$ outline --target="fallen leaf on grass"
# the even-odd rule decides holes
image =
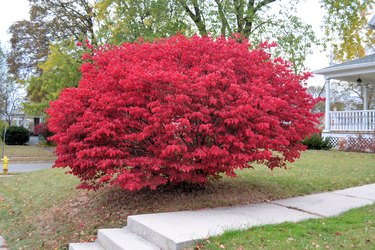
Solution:
[[[200,250],[204,249],[204,244],[197,244],[194,249],[195,250]]]

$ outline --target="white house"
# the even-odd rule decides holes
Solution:
[[[21,126],[27,128],[30,132],[34,132],[34,130],[35,126],[42,122],[43,122],[44,118],[41,116],[35,116],[27,115],[23,112],[20,110],[16,110],[12,112],[11,117],[12,118],[11,125],[16,126]]]
[[[369,110],[368,103],[367,89],[370,84],[375,84],[375,53],[358,59],[335,65],[315,71],[314,73],[322,75],[325,77],[326,85],[325,118],[325,128],[323,131],[323,137],[330,137],[332,145],[337,146],[341,138],[356,138],[361,137],[362,141],[366,141],[370,144],[374,143],[375,139],[375,110]],[[331,100],[330,95],[331,80],[337,80],[349,82],[356,82],[363,85],[363,110],[343,111],[330,111],[330,104]],[[375,29],[375,14],[369,23],[370,28]]]

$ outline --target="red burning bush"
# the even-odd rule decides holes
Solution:
[[[41,123],[37,125],[34,128],[34,134],[38,135],[42,137],[47,141],[49,140],[48,138],[54,134],[48,129],[48,125],[45,123]]]
[[[237,43],[235,39],[175,36],[150,43],[126,43],[119,47],[104,46],[84,57],[87,61],[82,67],[83,76],[78,88],[65,89],[57,101],[51,102],[49,125],[50,130],[56,133],[52,138],[57,144],[57,156],[56,167],[71,167],[71,173],[81,178],[81,188],[97,188],[107,183],[129,190],[135,190],[147,187],[153,189],[161,185],[185,182],[194,183],[206,183],[209,176],[216,176],[221,172],[233,177],[236,168],[250,168],[253,161],[263,163],[271,169],[285,166],[287,161],[292,162],[300,155],[299,151],[304,149],[301,140],[313,132],[318,117],[310,112],[316,102],[300,84],[308,78],[309,74],[298,76],[292,73],[289,63],[279,58],[273,60],[267,51],[269,44],[261,44],[258,49],[250,51],[248,42]]]

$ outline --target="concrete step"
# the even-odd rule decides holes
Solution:
[[[209,209],[205,209],[196,211],[188,211],[153,214],[149,214],[129,216],[127,219],[127,224],[130,231],[151,242],[164,250],[177,250],[192,246],[198,241],[205,238],[221,234],[227,230],[237,230],[265,224],[275,224],[283,222],[294,222],[306,219],[317,218],[318,216],[294,210],[269,203],[259,203],[245,206]]]
[[[99,229],[98,234],[97,243],[101,245],[105,250],[160,250],[160,248],[129,231],[127,227],[123,228],[107,229]]]
[[[69,244],[69,250],[104,250],[98,243],[94,242],[92,243],[73,243]]]
[[[157,228],[161,225],[157,221],[155,227],[149,226],[145,221],[139,220],[140,216],[129,216],[127,219],[127,226],[131,231],[145,239],[157,245],[160,249],[165,250],[177,250],[182,249],[185,247],[191,246],[191,241],[186,242],[182,242],[174,239],[167,234],[158,232]]]

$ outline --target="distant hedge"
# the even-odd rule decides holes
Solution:
[[[6,129],[5,139],[5,143],[8,145],[22,145],[28,142],[30,137],[29,132],[26,128],[19,126],[11,126]],[[1,137],[3,141],[4,139],[4,130],[2,130]]]

